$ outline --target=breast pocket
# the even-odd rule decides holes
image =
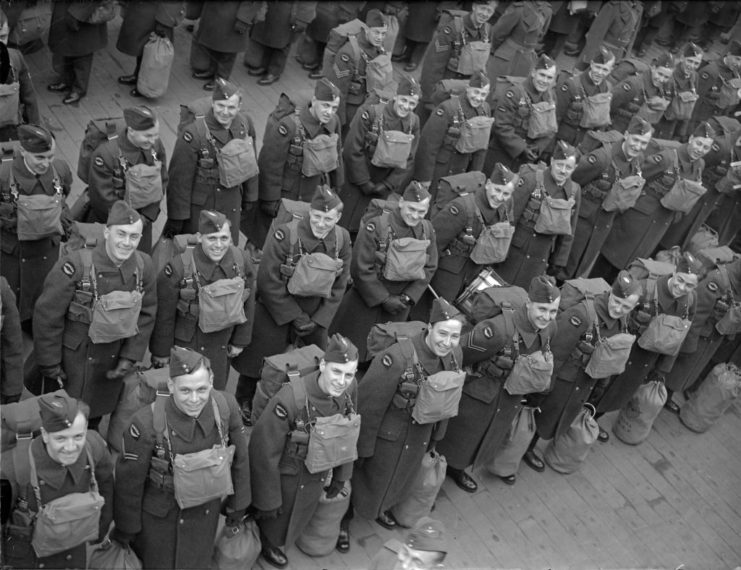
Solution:
[[[400,410],[394,410],[387,413],[378,431],[377,437],[382,440],[394,442],[398,440],[406,423],[409,421],[406,413]]]

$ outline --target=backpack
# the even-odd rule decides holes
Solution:
[[[513,285],[511,286],[489,287],[480,291],[476,292],[471,296],[469,314],[468,315],[471,320],[475,324],[503,313],[506,308],[513,311],[525,305],[528,299],[528,294],[524,289],[518,286]]]
[[[367,338],[367,356],[369,360],[375,357],[389,347],[404,339],[410,339],[420,333],[426,331],[427,327],[426,323],[419,321],[409,321],[407,322],[396,322],[378,323],[373,326],[370,331]]]
[[[661,261],[649,258],[637,258],[631,262],[627,268],[628,272],[637,280],[648,279],[656,279],[664,275],[672,274],[675,270],[675,264],[670,261]]]
[[[306,202],[297,200],[293,200],[286,198],[282,198],[276,217],[273,219],[269,233],[274,233],[275,229],[280,225],[288,223],[295,220],[300,220],[309,215],[310,207],[310,202]]]
[[[491,106],[493,107],[503,100],[507,91],[514,87],[519,87],[526,81],[527,77],[505,76],[497,77],[492,91],[491,100]]]
[[[100,242],[104,239],[105,224],[99,223],[85,223],[76,221],[71,224],[69,237],[66,242],[62,244],[61,255],[65,256],[74,251],[85,249],[93,249]]]
[[[283,353],[265,357],[261,371],[255,395],[253,399],[251,416],[253,424],[257,422],[269,401],[281,388],[284,384],[289,383],[292,379],[305,376],[318,370],[320,362],[324,355],[324,351],[312,344]]]
[[[594,297],[603,293],[611,290],[611,286],[600,276],[595,278],[581,278],[566,280],[561,289],[561,298],[559,306],[559,313],[572,307],[582,301],[593,301]]]
[[[630,76],[641,74],[649,69],[649,65],[645,62],[637,58],[627,57],[616,63],[607,80],[613,87]]]
[[[454,96],[461,97],[465,95],[469,83],[469,79],[444,79],[436,82],[431,98],[431,104],[433,108],[437,107],[438,105]]]
[[[374,198],[369,202],[361,219],[360,225],[362,226],[366,225],[368,221],[385,213],[390,213],[398,209],[399,200],[401,197],[399,194],[391,192],[386,199]]]
[[[89,183],[89,175],[93,153],[104,141],[117,139],[125,124],[123,117],[106,117],[108,118],[91,119],[86,128],[84,137],[79,151],[77,173],[78,177],[85,183]]]
[[[281,93],[279,97],[278,103],[274,110],[270,112],[266,121],[265,132],[268,132],[277,128],[280,120],[288,116],[298,112],[297,106],[286,93]]]
[[[174,238],[176,250],[180,255],[184,270],[183,275],[183,280],[185,284],[184,289],[193,289],[193,294],[192,299],[198,300],[198,289],[199,289],[196,272],[196,267],[193,255],[193,246],[187,239],[195,234],[183,234]],[[244,279],[243,263],[244,257],[242,251],[244,251],[233,245],[229,245],[235,259],[234,268],[240,278]],[[246,283],[244,287],[249,288],[249,284]],[[241,264],[237,261],[242,260]],[[181,241],[177,242],[180,237]]]
[[[478,190],[484,187],[487,179],[483,172],[477,171],[472,171],[443,177],[440,179],[435,196],[435,200],[430,213],[430,219],[438,213],[451,201],[457,197],[475,193]]]
[[[185,127],[193,123],[198,119],[204,118],[212,106],[212,97],[204,97],[196,100],[187,105],[183,104],[180,105],[180,117],[177,129],[177,136],[180,137]]]
[[[602,131],[588,130],[583,139],[577,147],[582,155],[588,154],[593,151],[601,147],[605,147],[609,150],[613,144],[617,144],[623,141],[623,134],[616,130]]]
[[[325,77],[334,64],[337,53],[351,38],[358,35],[365,25],[360,19],[357,18],[339,25],[330,30],[326,45],[322,62],[322,73]],[[360,58],[359,48],[356,42],[353,46],[353,54],[356,66]]]

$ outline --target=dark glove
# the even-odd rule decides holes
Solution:
[[[536,162],[539,156],[539,152],[534,148],[528,146],[521,154],[524,159],[528,162],[532,163]]]
[[[638,310],[633,313],[633,321],[636,327],[636,333],[641,334],[645,331],[654,315],[646,311],[642,310]]]
[[[129,534],[119,530],[118,528],[114,528],[111,533],[110,538],[118,543],[125,549],[129,548],[130,544],[134,540],[134,535]]]
[[[324,489],[327,499],[331,499],[337,496],[344,487],[345,483],[344,481],[340,481],[333,479],[330,484],[326,487]]]
[[[4,405],[9,404],[16,403],[20,400],[21,394],[19,393],[20,394],[10,395],[0,395],[0,405]]]
[[[154,29],[154,32],[156,35],[164,38],[169,36],[169,32],[171,32],[171,28],[168,27],[156,21]]]
[[[581,340],[577,345],[577,349],[581,352],[585,354],[591,355],[594,352],[595,348],[593,345],[583,340]]]
[[[230,527],[235,527],[239,525],[244,517],[246,513],[246,509],[242,509],[231,512],[227,512],[226,517],[225,526]]]
[[[506,371],[510,371],[514,366],[514,360],[510,357],[501,355],[496,357],[493,362],[499,368]]]
[[[291,25],[291,31],[298,34],[302,33],[306,30],[307,26],[307,24],[303,22],[296,22]]]
[[[246,34],[249,30],[250,29],[250,25],[238,19],[235,22],[234,26],[234,30],[237,34],[242,35]]]
[[[75,18],[68,11],[65,15],[65,24],[71,31],[75,32],[79,31],[80,27],[80,21]]]
[[[279,199],[274,201],[260,201],[259,206],[263,213],[272,218],[275,218],[277,214],[281,202]]]
[[[164,227],[162,232],[162,236],[166,238],[171,239],[176,235],[181,234],[183,228],[184,220],[174,220],[168,219]]]
[[[259,509],[255,511],[255,519],[261,520],[272,519],[276,519],[281,512],[281,508],[274,509],[265,511]]]
[[[654,370],[648,375],[647,380],[647,382],[658,381],[665,383],[666,379],[664,374],[656,370]]]
[[[375,185],[372,192],[373,195],[382,196],[386,196],[387,193],[388,195],[389,189],[388,187],[385,183],[381,182],[377,184],[375,184]]]
[[[134,362],[126,358],[120,358],[117,365],[114,369],[110,370],[105,374],[108,379],[121,379],[127,375],[132,369]]]
[[[317,324],[310,319],[307,315],[302,315],[293,321],[292,324],[294,330],[296,334],[300,337],[306,336],[312,333],[316,329]]]
[[[713,315],[716,321],[718,321],[722,319],[728,311],[730,309],[730,305],[723,299],[718,299],[714,305],[713,310]]]
[[[43,367],[39,368],[43,377],[52,379],[56,380],[58,379],[62,381],[66,380],[67,376],[63,369],[62,369],[61,365],[54,365],[56,366]]]
[[[382,306],[385,311],[393,315],[399,314],[400,313],[407,309],[407,304],[403,301],[399,295],[392,295],[382,302]]]

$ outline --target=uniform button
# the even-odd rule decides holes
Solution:
[[[47,260],[47,256],[43,256],[42,258],[43,260]]]
[[[45,568],[45,564],[43,563],[41,563],[37,566],[40,568]]]
[[[65,558],[66,560],[70,560],[72,559],[72,555],[70,554],[68,554]]]
[[[301,486],[300,484],[300,489],[303,489],[304,487],[303,483]]]
[[[25,258],[21,258],[21,262],[25,262],[27,260]]]
[[[179,522],[179,524],[184,524],[184,519],[180,519]]]
[[[210,510],[208,509],[207,510],[206,508],[205,513],[207,516],[210,512]]]

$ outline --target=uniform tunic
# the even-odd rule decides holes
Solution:
[[[404,357],[401,344],[396,343],[375,357],[359,385],[359,412],[362,418],[360,437],[358,443],[358,457],[364,459],[356,468],[353,475],[353,505],[362,517],[373,519],[400,502],[410,493],[422,460],[432,441],[438,441],[443,438],[448,420],[420,425],[411,417],[412,409],[403,409],[394,405],[393,399],[403,374],[413,364]],[[461,348],[456,347],[453,353],[443,358],[438,357],[427,345],[425,339],[427,333],[423,332],[411,339],[418,359],[426,375],[431,375],[444,370],[459,371],[462,360]]]
[[[51,458],[41,437],[36,437],[30,445],[36,469],[42,504],[46,504],[55,499],[74,493],[85,493],[91,491],[91,468],[89,464],[87,451],[84,446],[76,462],[67,466],[63,465]],[[100,514],[98,540],[103,539],[111,523],[113,510],[113,461],[102,437],[96,431],[87,431],[86,442],[93,459],[94,471],[99,493],[105,501]],[[87,558],[86,552],[87,542],[50,556],[38,558],[29,544],[30,556],[33,561],[33,568],[68,569],[85,569]],[[30,511],[37,512],[39,508],[30,480],[30,465],[28,457],[25,453],[28,484],[12,481],[15,496],[24,497],[28,502]]]
[[[633,347],[625,370],[622,374],[612,377],[609,385],[599,400],[596,411],[603,413],[618,410],[628,403],[639,386],[644,383],[652,371],[662,374],[666,374],[670,372],[675,364],[676,357],[663,355],[645,350],[639,346],[637,340]],[[671,275],[666,275],[656,280],[656,287],[658,294],[658,309],[653,299],[648,297],[647,288],[647,280],[641,280],[642,292],[637,310],[642,310],[651,314],[664,314],[682,317],[692,321],[695,314],[697,297],[694,292],[676,299],[670,294],[667,284]],[[641,338],[634,319],[635,312],[629,322],[629,330]]]
[[[481,372],[477,372],[467,377],[459,407],[459,415],[449,420],[445,438],[436,446],[439,453],[445,456],[450,467],[463,469],[473,464],[480,465],[488,462],[505,440],[513,421],[522,407],[524,395],[511,395],[503,389],[506,378],[492,378]],[[505,324],[505,315],[501,314],[493,318],[481,321],[461,341],[464,366],[472,365],[496,358],[506,350],[513,351],[513,336]],[[519,339],[519,354],[526,355],[544,349],[556,335],[557,327],[554,321],[542,330],[535,329],[528,319],[525,306],[515,310],[512,316],[514,327]]]
[[[155,289],[156,277],[149,255],[136,251],[119,266],[115,265],[106,252],[105,242],[100,242],[92,252],[92,260],[99,297],[113,291],[134,291],[137,287],[137,273],[141,273],[142,304],[137,323],[138,335],[106,343],[94,344],[88,336],[89,320],[80,307],[80,301],[90,306],[92,294],[76,290],[81,280],[91,278],[85,275],[79,251],[74,251],[59,260],[49,274],[35,308],[34,319],[34,350],[40,367],[61,365],[67,376],[65,387],[70,396],[84,400],[91,407],[90,418],[96,418],[112,412],[117,404],[123,384],[121,379],[108,379],[105,374],[116,367],[120,358],[126,358],[135,362],[143,360],[154,324],[157,302]],[[144,270],[138,270],[139,262]]]
[[[214,387],[219,390],[225,389],[229,372],[228,345],[244,348],[251,343],[254,320],[255,270],[248,256],[241,250],[233,246],[229,248],[223,258],[216,263],[203,252],[202,246],[198,245],[192,250],[194,270],[198,272],[198,286],[192,284],[187,290],[183,279],[192,279],[193,275],[186,275],[181,254],[176,256],[159,272],[157,284],[158,307],[156,320],[150,343],[152,354],[158,357],[168,357],[173,345],[192,349],[209,358],[214,376]],[[247,319],[245,323],[231,326],[218,331],[204,333],[198,325],[199,305],[197,295],[195,299],[184,299],[194,292],[194,288],[208,285],[222,279],[231,279],[238,276],[243,278],[248,296],[244,298],[243,307]]]
[[[249,446],[252,481],[253,508],[265,511],[280,509],[278,518],[258,520],[259,528],[274,546],[291,545],[301,534],[313,515],[331,471],[333,480],[346,481],[352,476],[352,463],[346,463],[329,470],[311,474],[305,467],[306,446],[290,442],[290,432],[296,428],[296,419],[307,420],[306,407],[298,408],[292,385],[284,385],[268,403],[252,431]],[[349,408],[354,409],[357,401],[357,385],[354,381],[342,395],[336,398],[325,394],[320,388],[317,381],[319,373],[315,372],[303,378],[311,418],[328,417],[339,413],[346,414]]]
[[[583,116],[583,99],[598,94],[610,92],[610,86],[605,79],[597,86],[589,76],[588,70],[576,76],[572,77],[561,84],[556,91],[556,110],[559,127],[556,139],[562,140],[576,146],[582,141],[587,130],[579,126]],[[603,130],[599,128],[595,130]]]
[[[644,188],[635,205],[621,214],[616,216],[613,227],[602,249],[602,255],[616,268],[621,269],[627,266],[629,262],[638,257],[650,257],[675,218],[676,213],[661,206],[660,199],[672,188],[678,177],[700,181],[704,163],[703,159],[691,161],[688,154],[686,144],[677,149],[665,149],[656,154],[647,156],[642,167],[646,181]]]
[[[353,288],[345,294],[330,332],[338,332],[350,338],[359,350],[361,362],[366,360],[366,347],[367,335],[374,324],[388,322],[402,322],[408,319],[408,309],[394,315],[384,310],[382,304],[389,296],[405,294],[414,302],[418,301],[436,271],[438,263],[438,254],[434,229],[429,221],[423,219],[416,227],[408,227],[397,210],[382,216],[387,216],[386,222],[381,221],[379,216],[368,221],[358,234],[352,257],[351,270]],[[424,268],[425,278],[413,281],[390,281],[383,277],[383,266],[376,255],[383,252],[389,233],[392,239],[409,237],[429,240],[426,263]]]
[[[0,303],[1,307],[0,328],[0,397],[4,405],[8,398],[20,397],[23,390],[23,368],[24,364],[23,341],[18,310],[16,304],[15,296],[4,277],[0,277]]]
[[[522,153],[529,148],[535,148],[540,156],[551,147],[556,133],[535,138],[528,137],[532,104],[550,102],[555,103],[556,97],[553,89],[549,89],[542,93],[537,91],[534,86],[531,78],[527,77],[520,84],[511,82],[509,87],[502,98],[496,102],[494,113],[495,120],[486,160],[485,173],[492,173],[495,163],[500,162],[514,171],[518,170],[523,163],[527,162]]]
[[[168,176],[166,162],[166,152],[162,142],[159,138],[152,148],[145,150],[133,144],[129,139],[125,128],[116,139],[105,141],[92,153],[89,177],[89,189],[91,212],[88,221],[106,223],[110,209],[117,200],[127,199],[125,171],[121,163],[122,156],[127,169],[139,164],[154,165],[156,159],[161,162],[161,175],[163,195],[167,193]],[[142,216],[144,228],[139,246],[139,250],[149,253],[152,247],[152,226],[159,215],[161,200],[152,202],[137,210]]]
[[[128,55],[137,57],[142,55],[144,47],[157,24],[170,29],[169,38],[172,42],[172,31],[183,19],[185,15],[185,2],[178,1],[129,0],[127,2],[116,45],[117,50]]]
[[[661,97],[669,102],[676,94],[676,87],[671,79],[664,84],[657,87],[651,79],[651,71],[647,70],[641,74],[628,77],[613,88],[612,93],[611,108],[612,128],[622,133],[626,131],[632,117],[637,114],[646,101],[654,97]],[[663,114],[662,112],[656,120],[650,121],[653,125],[657,125]]]
[[[699,71],[699,76],[697,92],[699,96],[694,108],[692,118],[692,124],[695,125],[716,115],[726,115],[740,102],[737,94],[728,97],[720,98],[723,86],[732,80],[738,80],[741,76],[738,70],[730,69],[721,59],[709,63]]]
[[[414,179],[421,181],[432,181],[430,187],[435,192],[440,178],[444,176],[483,169],[486,149],[479,150],[472,153],[461,153],[454,148],[460,137],[460,130],[465,121],[476,116],[490,116],[491,112],[488,103],[484,102],[477,108],[472,107],[466,96],[454,96],[441,103],[425,124],[420,135],[420,141],[416,153],[414,172]]]
[[[89,55],[107,46],[107,23],[93,24],[85,22],[103,2],[99,1],[90,2],[80,0],[54,2],[48,40],[48,46],[53,55],[74,58]],[[78,30],[72,30],[68,25],[68,18],[75,18]]]
[[[685,140],[688,134],[688,130],[690,119],[678,119],[670,104],[656,128],[656,137],[664,139],[674,139]],[[670,80],[673,84],[674,98],[676,99],[679,93],[693,92],[697,92],[698,79],[699,77],[697,71],[685,71],[684,65],[677,65]]]
[[[523,168],[520,172],[520,180],[513,196],[514,219],[516,226],[507,260],[495,266],[496,272],[508,283],[527,288],[532,278],[544,273],[549,266],[562,267],[566,265],[571,247],[581,200],[581,188],[572,180],[567,180],[563,186],[558,186],[552,176],[549,169],[544,170],[544,192],[553,198],[564,199],[575,198],[570,217],[571,234],[554,235],[540,234],[534,230],[539,214],[541,201],[531,196],[537,185],[535,170],[531,168]]]
[[[331,188],[340,188],[344,182],[344,172],[342,158],[341,126],[337,116],[333,116],[327,124],[321,124],[310,111],[309,107],[305,107],[297,115],[293,114],[284,117],[274,124],[267,125],[258,159],[259,171],[259,200],[264,201],[274,201],[283,198],[294,200],[310,201],[317,186],[327,179]],[[312,140],[321,135],[327,135],[338,134],[337,144],[338,164],[337,168],[324,174],[308,177],[301,172],[304,158],[303,143],[307,140]]]
[[[0,140],[17,140],[16,126],[20,124],[40,124],[40,119],[37,96],[27,64],[21,52],[16,49],[8,48],[11,70],[6,79],[5,86],[18,82],[19,107],[8,109],[7,114],[0,117]]]
[[[322,239],[315,238],[307,216],[296,224],[296,241],[291,247],[291,224],[280,225],[267,239],[257,275],[257,302],[255,310],[255,335],[249,347],[233,360],[233,365],[241,374],[258,378],[264,357],[283,352],[291,340],[291,322],[306,314],[317,326],[314,332],[302,338],[306,344],[316,344],[322,348],[326,346],[328,329],[338,309],[349,279],[352,253],[349,235],[345,229],[337,226]],[[299,253],[323,253],[342,262],[342,268],[335,278],[329,298],[315,297],[299,297],[291,295],[287,288],[288,279],[281,272],[281,266],[290,259],[292,247],[294,259],[297,263]],[[338,244],[337,236],[338,231],[342,235]]]
[[[10,183],[10,170],[5,167],[0,170],[0,246],[2,253],[0,260],[0,272],[7,280],[17,299],[21,321],[29,320],[32,316],[35,302],[41,293],[43,282],[59,257],[60,234],[52,234],[36,240],[19,240],[17,232],[17,212],[11,192]],[[20,153],[16,153],[10,166],[18,195],[54,195],[56,191],[54,183],[55,169],[63,200],[69,194],[72,181],[72,174],[67,163],[60,158],[53,159],[53,169],[49,168],[44,174],[36,175],[30,171]],[[62,225],[65,230],[68,223],[68,210],[65,201],[62,213]]]
[[[537,434],[544,439],[558,438],[566,432],[588,399],[593,388],[597,381],[584,372],[588,357],[582,361],[582,353],[576,348],[581,340],[594,346],[598,339],[594,331],[594,323],[590,320],[585,303],[580,302],[561,313],[556,320],[559,334],[553,338],[551,346],[554,358],[554,378],[551,390],[540,403],[540,413],[536,415]],[[625,331],[626,322],[611,318],[608,309],[609,292],[596,296],[594,304],[599,330],[600,338],[608,338]]]
[[[218,498],[197,506],[180,509],[175,499],[171,481],[156,483],[157,476],[150,476],[150,462],[158,457],[155,451],[157,442],[152,406],[147,406],[134,413],[130,426],[123,434],[122,452],[118,459],[116,473],[114,519],[117,530],[135,537],[132,546],[146,568],[177,569],[201,569],[210,567],[222,500]],[[179,410],[170,396],[164,406],[167,427],[174,454],[187,454],[209,449],[221,442],[212,403],[208,402],[196,419]],[[232,394],[221,392],[227,404],[227,409],[219,409],[222,431],[235,450],[231,471],[234,493],[226,497],[226,507],[234,511],[246,509],[251,501],[250,473],[247,436],[244,430],[238,405]]]
[[[344,207],[340,224],[352,233],[358,232],[360,221],[370,200],[375,197],[386,198],[391,191],[401,193],[405,189],[401,186],[413,170],[419,137],[419,117],[413,112],[404,118],[399,118],[394,109],[394,101],[385,104],[370,106],[357,115],[344,142],[343,157],[347,179],[340,196],[344,204]],[[384,168],[374,166],[371,162],[375,152],[381,130],[397,130],[414,136],[405,168]],[[383,182],[385,189],[380,195],[364,194],[360,187],[367,182],[377,184]]]
[[[433,217],[432,222],[437,240],[437,249],[439,253],[438,267],[431,281],[431,285],[437,294],[452,303],[463,290],[479,273],[483,266],[473,262],[470,258],[474,245],[466,243],[463,239],[467,234],[477,240],[484,228],[481,221],[482,218],[487,227],[500,222],[509,221],[514,219],[512,199],[492,210],[486,197],[486,191],[484,187],[476,191],[474,195],[455,198],[442,210]],[[470,234],[466,231],[470,226]],[[481,216],[476,215],[476,210]]]
[[[193,38],[200,45],[216,52],[236,54],[244,50],[246,46],[247,34],[239,33],[235,30],[235,24],[237,20],[248,25],[253,23],[259,8],[260,2],[246,1],[223,1],[219,2],[205,2],[200,15],[199,24]]]
[[[640,25],[643,11],[643,6],[641,2],[634,1],[610,0],[603,5],[586,34],[586,44],[581,54],[580,61],[588,64],[596,54],[602,45],[613,53],[618,61],[630,53]]]
[[[608,212],[601,207],[603,202],[616,180],[640,173],[643,155],[630,159],[626,157],[621,144],[614,144],[609,147],[602,146],[582,158],[571,178],[582,187],[582,198],[572,245],[566,266],[566,274],[573,278],[585,275],[589,272],[612,228],[617,211]]]
[[[205,209],[218,211],[226,215],[230,222],[233,242],[238,244],[241,211],[248,203],[257,201],[258,191],[258,179],[257,175],[236,186],[227,188],[220,184],[219,177],[217,151],[233,139],[250,137],[256,149],[256,137],[252,119],[245,115],[238,114],[227,129],[217,122],[211,109],[205,116],[204,121],[199,119],[185,128],[175,144],[169,170],[169,191],[167,195],[168,220],[184,220],[183,233],[197,233],[200,211]],[[203,121],[213,137],[216,148],[207,139]],[[202,163],[204,158],[213,160],[213,167]]]
[[[509,3],[506,10],[493,26],[491,31],[492,41],[492,55],[487,62],[487,75],[492,80],[505,75],[527,77],[535,62],[536,56],[535,49],[542,41],[549,27],[552,14],[552,8],[549,1],[536,0],[534,1],[517,1]]]

